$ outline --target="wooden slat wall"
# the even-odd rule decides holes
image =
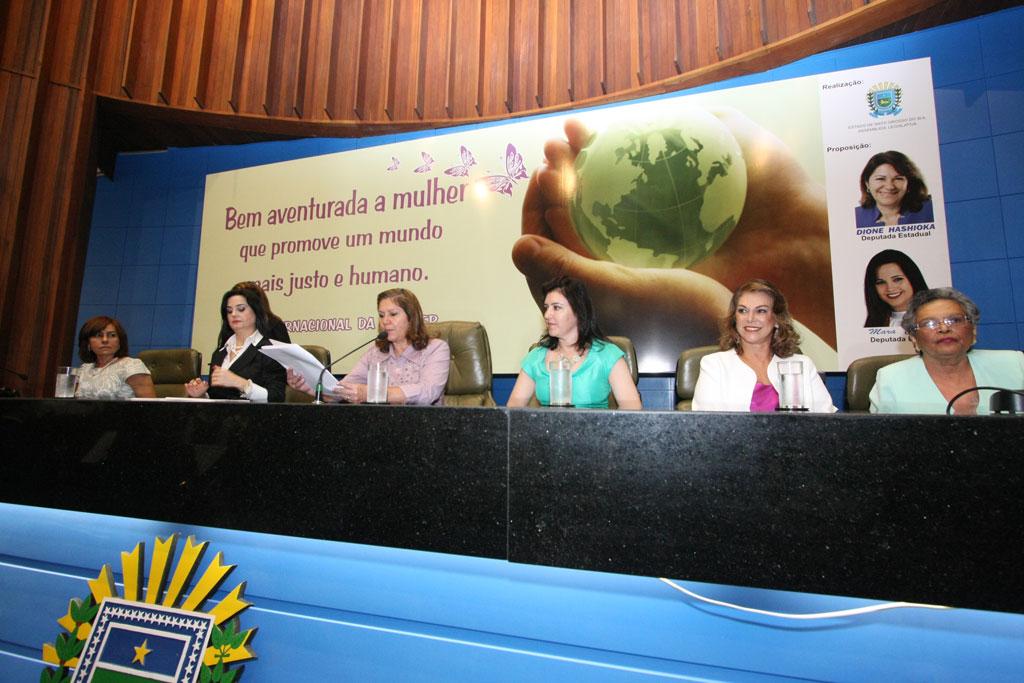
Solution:
[[[477,98],[479,115],[493,117],[508,113],[507,106],[509,75],[509,61],[511,6],[509,0],[486,0],[483,4],[478,94]]]
[[[97,0],[95,94],[182,109],[242,114],[295,121],[431,125],[559,108],[576,102],[622,96],[637,87],[682,79],[680,76],[758,51],[834,19],[861,12],[867,7],[899,8],[901,0]],[[9,0],[3,60],[14,71],[31,71],[32,41],[40,39],[44,2]],[[878,12],[914,12],[939,0],[902,0],[906,8]],[[74,56],[55,54],[62,65]],[[66,45],[83,44],[80,36]]]
[[[361,52],[362,31],[358,28],[363,24],[364,10],[364,0],[352,0],[337,6],[332,34],[331,63],[328,74],[329,78],[327,102],[324,113],[329,120],[351,120],[356,113],[359,76],[359,59]],[[319,114],[310,112],[309,116],[319,119]]]
[[[304,31],[308,28],[305,21],[306,4],[305,0],[288,0],[276,3],[273,18],[268,65],[265,110],[270,116],[281,117],[291,117],[296,115],[296,104],[299,99],[299,85],[304,63],[303,56],[308,43],[304,38]]]
[[[638,75],[640,70],[639,25],[639,15],[636,0],[604,0],[604,26],[608,29],[602,32],[604,64],[603,72],[602,93],[620,92],[629,90],[639,85]]]
[[[365,5],[365,11],[362,17],[359,62],[356,68],[358,75],[358,89],[356,99],[356,115],[360,120],[379,121],[387,120],[385,111],[388,83],[392,20],[393,0],[369,0]]]
[[[181,0],[172,4],[172,12],[168,34],[168,50],[170,54],[164,64],[159,97],[164,103],[181,108],[194,107],[198,86],[207,11],[206,3],[201,0]]]
[[[420,0],[394,0],[394,10],[392,16],[392,38],[390,48],[387,104],[385,111],[389,120],[409,120],[417,118],[416,110],[419,104],[419,98],[423,5]]]
[[[481,9],[479,3],[454,0],[451,16],[450,32],[451,38],[449,49],[449,81],[444,87],[447,93],[448,111],[449,117],[464,119],[477,116],[477,87],[479,79],[479,47],[481,43]]]
[[[0,232],[3,244],[0,275],[0,366],[29,374],[28,382],[8,381],[15,378],[6,372],[2,383],[18,387],[24,395],[52,395],[55,365],[70,360],[88,233],[89,209],[95,181],[95,160],[93,156],[94,68],[94,17],[110,15],[111,4],[96,0],[73,2],[30,1],[8,5],[0,70],[0,119],[4,143],[0,159],[0,214],[4,215]],[[128,35],[115,23],[117,39]]]
[[[121,85],[122,91],[130,98],[148,102],[156,101],[165,70],[165,62],[168,57],[168,41],[173,5],[165,0],[136,0],[130,23],[130,36],[128,42],[128,54]]]
[[[254,115],[264,113],[269,89],[270,58],[274,32],[276,9],[280,3],[253,0],[243,3],[240,29],[237,45],[231,102],[238,113]],[[275,73],[275,82],[288,76]]]

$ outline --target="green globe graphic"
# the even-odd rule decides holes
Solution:
[[[714,253],[727,238],[739,220],[744,205],[747,187],[746,166],[736,139],[720,120],[702,109],[685,108],[651,121],[630,121],[618,123],[592,137],[576,159],[577,186],[568,206],[580,237],[595,257],[633,267],[687,268]]]

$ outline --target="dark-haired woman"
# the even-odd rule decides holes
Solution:
[[[78,381],[77,398],[106,399],[155,398],[155,389],[149,369],[140,359],[129,357],[128,336],[122,325],[115,319],[107,316],[97,316],[85,322],[78,335],[79,355],[84,364],[78,370]]]
[[[898,327],[914,293],[928,289],[925,279],[917,265],[904,252],[888,249],[877,253],[868,263],[865,270],[864,285],[864,295],[867,312],[864,327]]]
[[[284,367],[258,350],[271,342],[268,333],[270,324],[260,296],[256,291],[246,288],[232,288],[223,295],[221,305],[222,328],[218,340],[218,349],[212,354],[209,384],[199,377],[185,384],[188,395],[194,398],[207,397],[217,399],[247,399],[253,402],[283,402],[285,397],[286,375]]]
[[[267,315],[269,323],[268,331],[267,335],[273,340],[287,343],[291,342],[290,336],[285,325],[284,321],[271,310],[269,299],[264,289],[256,281],[242,281],[234,285],[231,289],[238,290],[252,290],[259,296],[263,308]]]
[[[429,336],[421,306],[415,295],[407,289],[397,288],[379,292],[377,299],[380,332],[386,333],[386,338],[377,340],[332,392],[324,392],[324,400],[339,400],[352,403],[364,403],[367,399],[367,380],[369,369],[373,363],[382,363],[388,368],[388,385],[387,402],[391,404],[433,405],[442,403],[444,387],[447,383],[451,358],[449,345],[443,340]],[[289,386],[312,395],[313,391],[301,376],[289,370],[287,375]]]
[[[903,153],[890,150],[873,155],[866,164],[860,176],[861,201],[855,212],[857,227],[887,226],[934,222],[932,202],[922,175],[916,165]]]
[[[561,277],[543,284],[544,303],[543,307],[546,330],[539,343],[523,360],[520,372],[507,403],[508,407],[525,407],[535,394],[541,405],[549,405],[550,394],[548,362],[563,358],[571,365],[573,405],[582,408],[608,408],[608,395],[613,394],[620,408],[640,410],[642,406],[640,397],[625,361],[623,351],[603,336],[597,323],[591,300],[584,284],[575,278]]]
[[[780,361],[800,362],[803,385],[801,393],[807,403],[804,407],[813,412],[836,412],[831,398],[811,358],[796,353],[799,341],[785,298],[775,286],[764,280],[754,279],[739,287],[733,294],[727,316],[722,319],[720,345],[722,351],[705,356],[702,360],[691,409],[702,411],[767,412],[778,409],[781,384]]]

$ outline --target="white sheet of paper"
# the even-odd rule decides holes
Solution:
[[[273,359],[286,368],[290,368],[295,372],[302,375],[309,387],[315,389],[317,383],[324,368],[323,364],[305,349],[297,344],[280,342],[272,339],[271,344],[260,348],[261,352]],[[329,371],[323,373],[323,390],[326,392],[333,391],[339,381]]]

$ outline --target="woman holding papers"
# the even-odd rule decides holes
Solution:
[[[207,397],[217,399],[247,399],[254,402],[283,402],[285,397],[286,376],[284,368],[276,361],[260,352],[259,348],[270,343],[268,332],[270,323],[259,294],[248,288],[234,288],[223,294],[221,307],[222,327],[218,341],[219,347],[212,356],[209,384],[198,377],[185,385],[188,395],[194,398]]]
[[[383,291],[377,295],[379,330],[382,334],[332,392],[324,392],[324,400],[360,403],[367,401],[367,379],[370,366],[381,362],[388,370],[387,402],[391,404],[409,404],[426,405],[441,404],[448,377],[451,357],[448,344],[444,340],[429,337],[419,301],[411,291],[400,287]],[[288,384],[294,388],[312,395],[314,391],[301,376],[289,370],[287,374]]]

